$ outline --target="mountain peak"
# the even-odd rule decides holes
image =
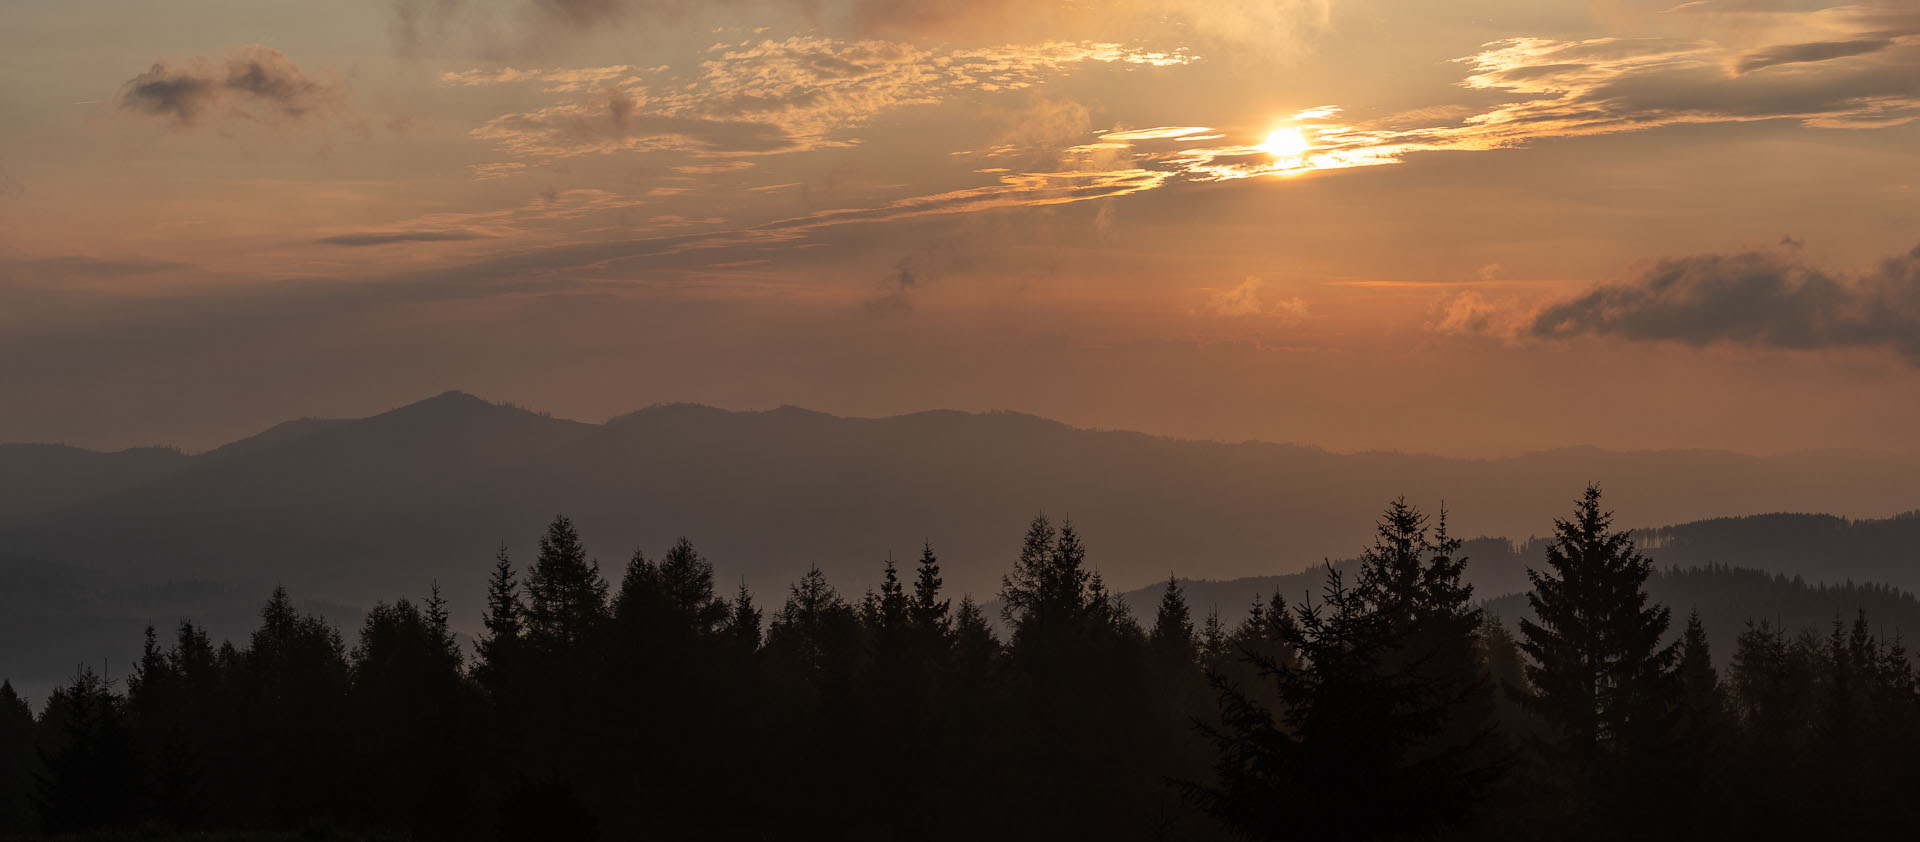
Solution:
[[[497,404],[463,391],[451,390],[376,415],[372,418],[412,417],[449,418],[467,417],[495,410],[524,411],[504,404]]]

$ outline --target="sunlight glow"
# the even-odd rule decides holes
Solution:
[[[1260,147],[1262,151],[1277,159],[1293,159],[1301,157],[1312,145],[1300,130],[1283,127],[1270,133]]]

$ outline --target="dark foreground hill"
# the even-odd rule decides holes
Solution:
[[[0,663],[71,672],[73,655],[125,653],[65,643],[100,629],[103,640],[127,641],[126,627],[198,615],[218,633],[241,633],[219,618],[246,618],[273,584],[329,606],[347,624],[376,600],[443,587],[462,630],[476,627],[485,570],[499,544],[526,560],[543,524],[557,511],[569,514],[612,577],[637,547],[655,556],[684,534],[714,561],[722,583],[745,582],[771,600],[812,563],[854,594],[876,582],[883,558],[912,558],[927,540],[940,552],[951,589],[989,597],[1016,551],[1022,525],[1037,511],[1071,518],[1089,542],[1091,563],[1119,590],[1167,577],[1223,578],[1291,573],[1358,550],[1384,502],[1400,494],[1430,509],[1446,503],[1456,535],[1543,535],[1589,480],[1603,483],[1624,524],[1673,523],[1770,511],[1828,511],[1855,518],[1885,516],[1920,505],[1920,456],[1835,451],[1761,457],[1702,451],[1619,453],[1581,447],[1482,461],[1387,453],[1338,454],[1293,445],[1178,441],[1134,433],[1084,430],[1025,415],[929,412],[883,419],[840,418],[789,407],[763,412],[732,412],[692,405],[661,405],[599,424],[570,421],[450,393],[368,419],[296,421],[201,455],[151,449],[105,454],[43,446],[0,446],[0,574],[6,577],[8,649]],[[1679,527],[1659,534],[1664,563],[1723,562],[1803,575],[1812,581],[1879,581],[1919,588],[1920,520],[1859,522],[1831,517]],[[1509,563],[1495,592],[1517,588],[1518,563]]]

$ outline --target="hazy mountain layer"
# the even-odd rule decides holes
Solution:
[[[1618,453],[1580,447],[1485,461],[1390,453],[1336,454],[1291,444],[1186,442],[1134,433],[1081,430],[1027,415],[932,412],[882,419],[840,418],[788,407],[759,413],[665,404],[599,424],[573,422],[451,393],[370,418],[296,421],[201,455],[153,448],[106,454],[44,445],[0,446],[0,559],[8,560],[10,609],[28,637],[72,638],[90,625],[171,622],[183,612],[241,622],[274,583],[302,598],[358,608],[441,584],[464,628],[477,625],[484,572],[502,541],[523,561],[544,523],[558,511],[572,515],[611,580],[636,547],[655,555],[684,534],[714,561],[724,584],[743,578],[772,605],[808,564],[819,564],[842,590],[857,593],[877,579],[882,559],[915,557],[925,539],[941,553],[950,589],[990,597],[1015,553],[1024,524],[1037,512],[1072,519],[1090,546],[1090,559],[1117,590],[1144,586],[1173,574],[1205,579],[1282,575],[1356,554],[1384,503],[1399,494],[1430,510],[1445,502],[1455,535],[1544,535],[1589,480],[1602,483],[1623,524],[1671,523],[1772,511],[1825,511],[1880,518],[1920,505],[1920,457],[1838,451],[1759,457],[1704,451]],[[1836,582],[1851,579],[1920,588],[1920,521],[1784,516],[1688,524],[1647,534],[1662,564],[1728,563]],[[1472,573],[1489,596],[1523,588],[1519,559],[1535,555],[1523,542],[1517,550],[1484,541]],[[1261,586],[1219,598],[1224,611],[1239,610]],[[79,653],[44,641],[23,651]]]

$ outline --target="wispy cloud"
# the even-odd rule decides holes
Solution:
[[[1736,66],[1737,73],[1745,73],[1781,65],[1819,62],[1874,53],[1892,47],[1896,41],[1892,38],[1881,37],[1839,41],[1817,42],[1777,45],[1758,50],[1740,57]]]
[[[1640,131],[1681,124],[1791,120],[1821,128],[1868,128],[1920,117],[1920,46],[1908,32],[1920,27],[1920,15],[1827,10],[1769,14],[1819,23],[1804,29],[1828,41],[1734,42],[1673,38],[1505,39],[1456,61],[1476,105],[1443,103],[1358,122],[1333,105],[1300,110],[1285,121],[1280,143],[1201,125],[1168,124],[1090,132],[1090,111],[1070,100],[1034,95],[1030,130],[988,135],[988,147],[955,154],[982,184],[819,210],[720,231],[600,242],[582,252],[596,262],[744,246],[767,247],[795,242],[827,227],[1117,198],[1183,183],[1308,176],[1352,168],[1391,165],[1423,152],[1496,150],[1566,137]],[[500,177],[565,157],[641,150],[674,151],[697,159],[667,165],[685,176],[744,170],[755,156],[795,153],[860,143],[860,130],[891,109],[979,94],[1027,90],[1087,62],[1163,68],[1191,62],[1191,55],[1084,42],[964,49],[875,40],[850,41],[810,36],[715,45],[692,76],[630,66],[472,70],[443,76],[445,85],[540,85],[564,96],[562,103],[496,118],[473,132],[515,158],[475,167],[476,176]],[[1482,331],[1496,302],[1461,296],[1432,326],[1448,333]],[[697,187],[658,195],[670,217],[710,218],[712,209],[678,206],[705,196]],[[1806,49],[1811,43],[1887,40],[1873,50]]]
[[[493,236],[478,231],[453,229],[449,230],[407,230],[377,231],[334,235],[321,238],[316,241],[322,244],[353,247],[375,246],[400,243],[447,242],[483,239]]]
[[[859,143],[851,133],[890,109],[938,102],[966,92],[995,92],[1027,88],[1072,66],[1088,62],[1164,66],[1190,62],[1189,55],[1129,49],[1116,44],[1059,42],[971,49],[930,48],[889,41],[845,41],[809,36],[712,46],[696,77],[650,84],[626,66],[581,69],[475,70],[443,75],[446,84],[471,85],[532,81],[549,84],[554,91],[591,91],[585,96],[535,110],[502,115],[474,130],[473,135],[521,158],[556,158],[640,150],[677,150],[707,155],[751,155],[798,151]]]
[[[315,238],[314,242],[332,246],[362,247],[404,243],[446,243],[526,237],[540,233],[557,225],[597,215],[625,211],[649,204],[645,199],[626,196],[609,191],[583,188],[546,194],[518,206],[493,211],[432,213],[380,226],[338,232]]]
[[[1108,132],[1070,151],[1165,175],[1156,184],[1296,175],[1398,163],[1421,152],[1496,150],[1559,138],[1643,131],[1673,125],[1793,120],[1816,128],[1859,129],[1899,125],[1920,116],[1920,12],[1903,15],[1879,10],[1840,9],[1803,14],[1820,20],[1821,31],[1859,31],[1864,37],[1830,42],[1783,44],[1745,50],[1708,41],[1662,38],[1506,39],[1459,60],[1469,70],[1460,85],[1505,98],[1490,108],[1429,107],[1366,123],[1347,124],[1339,107],[1327,106],[1301,111],[1285,122],[1305,148],[1281,150],[1252,137],[1221,145],[1224,134],[1205,127],[1178,126]]]
[[[605,87],[638,82],[641,69],[631,65],[612,65],[600,67],[572,68],[541,68],[521,69],[508,66],[496,69],[474,69],[441,73],[440,81],[445,84],[461,86],[474,86],[525,83],[539,84],[546,92],[580,92]]]

